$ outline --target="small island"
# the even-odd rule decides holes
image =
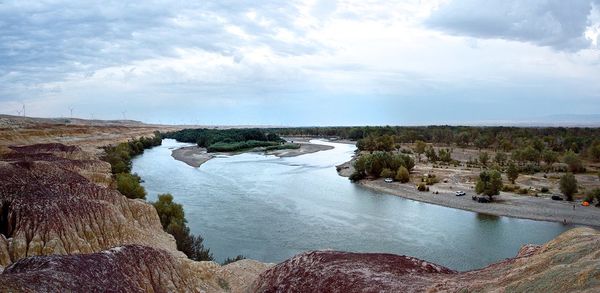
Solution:
[[[274,132],[260,129],[184,129],[179,131],[170,132],[164,135],[165,138],[171,138],[181,142],[196,143],[196,146],[190,146],[177,149],[172,151],[172,157],[185,163],[193,167],[199,167],[204,163],[218,155],[231,155],[246,152],[260,152],[269,155],[274,155],[280,157],[292,157],[334,148],[331,146],[311,143],[305,140],[296,141],[292,140],[288,141]]]

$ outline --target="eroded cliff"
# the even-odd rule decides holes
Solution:
[[[590,228],[576,228],[562,234],[555,239],[541,246],[528,245],[523,247],[516,257],[494,264],[482,269],[461,273],[410,257],[384,254],[339,252],[340,251],[317,251],[300,254],[265,271],[258,279],[253,290],[257,292],[600,292],[600,232]]]

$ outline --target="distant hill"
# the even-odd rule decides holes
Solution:
[[[100,120],[96,119],[92,120],[76,118],[45,118],[29,117],[19,116],[0,114],[0,127],[20,126],[24,126],[38,124],[49,124],[66,125],[109,126],[142,126],[147,124],[142,122],[133,120]]]

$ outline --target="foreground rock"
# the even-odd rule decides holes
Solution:
[[[461,273],[414,258],[387,254],[375,254],[328,251],[317,251],[300,254],[264,272],[257,281],[254,288],[256,292],[484,292],[496,291],[505,292],[600,292],[600,232],[590,228],[577,228],[566,232],[543,246],[524,246],[516,257],[478,270]]]
[[[163,231],[157,214],[152,206],[142,201],[127,199],[116,190],[105,187],[110,179],[110,167],[107,163],[91,159],[77,147],[57,144],[45,144],[20,147],[12,147],[13,152],[3,155],[0,161],[0,266],[5,266],[24,257],[40,255],[90,253],[125,244],[139,244],[167,250],[175,254],[183,255],[176,248],[174,238]]]
[[[99,253],[81,255],[32,257],[19,260],[7,268],[0,276],[0,292],[21,292],[25,291],[34,292],[217,292],[221,291],[242,292],[245,284],[251,281],[257,272],[264,270],[265,265],[254,261],[245,260],[222,267],[213,262],[196,262],[183,258],[177,258],[167,251],[136,245],[128,245],[110,249]]]

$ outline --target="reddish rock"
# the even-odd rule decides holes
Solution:
[[[432,275],[447,275],[456,274],[453,270],[411,257],[378,253],[355,253],[335,251],[315,251],[300,254],[268,270],[261,275],[256,285],[256,292],[396,292],[419,291],[430,285]]]

